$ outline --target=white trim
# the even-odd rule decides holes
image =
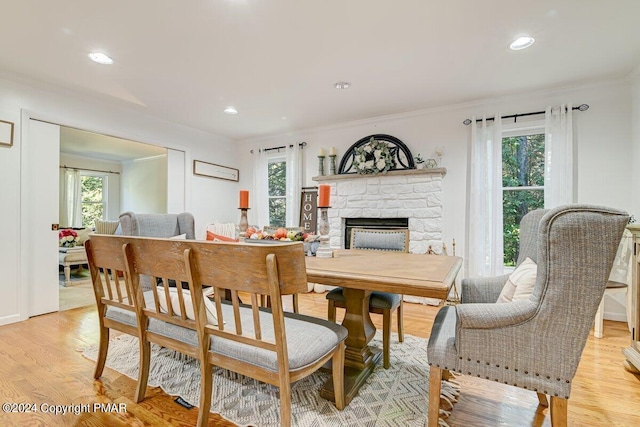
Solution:
[[[13,315],[12,315],[0,317],[0,326],[18,322],[26,319],[22,319],[21,315],[17,314]]]

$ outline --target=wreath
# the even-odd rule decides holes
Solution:
[[[389,170],[395,167],[395,160],[391,154],[388,144],[384,141],[376,140],[372,136],[371,139],[365,144],[354,149],[354,155],[353,166],[358,174],[372,174],[385,173]]]

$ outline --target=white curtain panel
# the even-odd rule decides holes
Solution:
[[[494,121],[489,123],[484,116],[479,123],[472,116],[469,164],[469,182],[467,220],[467,244],[465,257],[467,277],[487,277],[503,274],[503,218],[502,195],[502,135],[500,114],[496,114]]]
[[[545,208],[552,208],[560,205],[574,203],[573,155],[574,147],[573,139],[572,104],[564,104],[555,107],[547,106],[545,114],[545,173],[544,204]]]
[[[61,219],[63,222],[62,226],[73,227],[82,227],[82,189],[80,171],[74,170],[66,169],[64,173],[64,184],[62,189],[63,193],[63,200],[61,212]]]
[[[302,182],[302,150],[299,143],[295,143],[286,148],[286,226],[290,227],[299,226],[300,214],[300,202]]]
[[[249,215],[249,221],[251,225],[256,225],[262,227],[269,225],[268,196],[268,158],[264,149],[260,149],[253,152],[254,160],[254,181],[253,190],[251,193],[252,202],[250,206],[252,206],[252,210]]]

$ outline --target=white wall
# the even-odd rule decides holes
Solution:
[[[17,167],[20,163],[20,156],[21,138],[19,125],[20,121],[20,112],[2,103],[3,96],[0,100],[0,119],[14,123],[14,143],[12,147],[0,146],[0,180],[1,184],[0,195],[0,223],[4,225],[4,229],[0,236],[0,282],[0,325],[20,321],[19,302],[19,289],[18,285],[20,274],[20,255],[21,249],[20,240],[20,171]]]
[[[630,82],[624,80],[606,82],[586,87],[528,93],[481,101],[474,103],[368,120],[244,141],[237,145],[243,146],[241,185],[245,188],[252,188],[251,157],[248,150],[304,141],[308,142],[304,152],[306,167],[304,186],[318,185],[311,178],[317,174],[317,156],[319,148],[337,147],[338,161],[353,143],[368,135],[379,133],[392,135],[403,141],[414,155],[420,153],[427,158],[434,157],[435,146],[444,146],[442,164],[448,171],[443,180],[443,241],[448,244],[455,238],[457,255],[465,254],[465,219],[467,184],[467,157],[470,128],[462,124],[463,120],[472,116],[521,113],[544,110],[547,105],[557,105],[561,103],[590,104],[590,109],[585,112],[574,112],[574,134],[578,142],[577,155],[577,202],[602,204],[626,210],[639,216],[640,212],[630,196],[632,189],[631,97]]]
[[[21,153],[25,152],[23,145],[29,141],[22,138],[23,125],[20,120],[23,110],[28,117],[99,133],[184,151],[187,165],[196,159],[238,168],[236,161],[240,157],[229,139],[171,123],[148,115],[143,107],[101,96],[85,97],[72,92],[44,86],[39,83],[25,80],[13,75],[0,74],[0,119],[15,122],[14,146],[10,148],[0,147],[0,178],[3,184],[0,193],[0,219],[2,223],[10,225],[0,236],[0,267],[3,273],[0,283],[0,324],[26,319],[25,304],[29,297],[25,285],[21,282],[20,237],[21,221],[21,198],[30,198],[28,193],[21,194]],[[236,205],[239,185],[234,182],[194,177],[190,165],[187,171],[185,208],[195,215],[197,235],[203,236],[205,225],[215,219],[226,220],[236,220],[237,212]]]
[[[107,210],[105,219],[110,220],[118,219],[120,211],[120,178],[121,166],[120,162],[92,158],[64,153],[60,153],[60,166],[65,166],[78,169],[87,169],[117,172],[119,173],[105,174],[109,177],[107,179],[108,191]],[[63,199],[62,201],[63,193],[64,192],[60,191],[60,209],[62,209]],[[62,226],[64,222],[60,216],[59,222]],[[64,169],[61,169],[61,176],[64,176]],[[61,190],[64,181],[61,181]]]
[[[167,213],[167,155],[161,155],[153,157],[122,162],[121,195],[121,204],[122,212],[130,211],[138,213]]]

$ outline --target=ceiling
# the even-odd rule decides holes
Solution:
[[[15,75],[84,93],[104,101],[109,99],[126,108],[134,108],[160,118],[236,140],[466,102],[543,88],[562,87],[627,76],[640,62],[640,33],[637,29],[640,1],[546,0],[522,2],[510,0],[459,1],[409,0],[327,0],[321,1],[265,0],[113,0],[54,1],[25,0],[5,2],[0,30],[0,70],[5,75]],[[523,33],[537,38],[533,47],[522,51],[509,51],[508,44]],[[98,65],[87,58],[89,51],[101,51],[114,59],[113,65]],[[351,88],[337,91],[332,85],[339,81],[351,82]],[[240,110],[238,115],[225,115],[222,110],[230,104]]]
[[[147,158],[166,154],[168,150],[156,146],[122,139],[62,126],[60,128],[60,152],[62,153],[118,162],[128,161],[136,159]]]

